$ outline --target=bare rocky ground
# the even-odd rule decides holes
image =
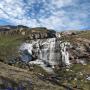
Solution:
[[[9,88],[13,88],[9,90],[63,90],[63,87],[59,86],[56,84],[56,85],[51,83],[51,82],[42,76],[44,74],[39,74],[40,72],[38,73],[36,72],[23,69],[12,66],[10,66],[6,64],[0,62],[0,90],[4,89],[4,90]]]

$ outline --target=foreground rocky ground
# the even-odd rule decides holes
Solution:
[[[60,86],[58,85],[53,81],[50,82],[47,78],[47,76],[44,77],[44,73],[43,75],[40,71],[38,73],[38,71],[36,72],[23,69],[7,65],[8,64],[4,64],[0,62],[0,88],[1,90],[3,89],[5,90],[11,88],[10,90],[63,90],[63,86]]]
[[[33,70],[27,70],[11,66],[10,66],[6,64],[0,63],[0,89],[6,89],[11,88],[11,90],[69,90],[67,89],[72,90],[89,90],[90,88],[90,67],[89,65],[83,66],[79,64],[75,65],[72,67],[68,69],[64,68],[59,70],[55,70],[56,74],[48,74],[38,67],[34,67]]]

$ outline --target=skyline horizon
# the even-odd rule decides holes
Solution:
[[[31,29],[36,28],[46,28],[48,30],[53,30],[57,32],[62,32],[66,31],[64,32],[71,31],[86,31],[90,30],[90,29],[81,29],[83,30],[78,29],[74,29],[62,30],[58,31],[54,29],[52,29],[45,27],[39,27],[41,26],[37,27],[39,26],[34,27],[30,27],[25,25],[12,25],[8,24],[4,25],[5,24],[1,25],[0,26],[0,27],[4,27],[4,26],[8,27],[12,26],[13,27],[23,26]]]

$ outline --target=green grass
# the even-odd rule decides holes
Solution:
[[[23,41],[23,37],[18,35],[11,36],[7,35],[8,36],[0,36],[0,60],[4,60],[9,59],[7,58],[13,56],[18,55],[18,50],[17,50],[20,45]]]
[[[89,64],[84,66],[85,65],[78,64],[76,64],[74,65],[69,68],[69,71],[66,70],[66,68],[64,68],[61,70],[56,71],[57,74],[61,77],[62,77],[61,81],[59,81],[63,83],[61,84],[66,84],[64,85],[68,86],[68,83],[71,87],[75,87],[78,86],[76,87],[81,89],[79,90],[90,90],[90,81],[86,79],[87,74],[89,74],[90,76],[90,65]],[[77,88],[76,90],[78,90]]]
[[[84,31],[78,34],[79,37],[89,39],[90,41],[90,30],[86,31]]]

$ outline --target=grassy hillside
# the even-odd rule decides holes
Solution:
[[[25,37],[21,36],[16,35],[18,36],[14,35],[16,36],[8,36],[10,35],[4,36],[5,35],[1,36],[0,37],[0,59],[1,61],[6,60],[10,57],[15,56],[19,55],[18,54],[18,49],[17,51],[18,47],[19,46],[21,46],[19,45],[23,42],[23,38]]]
[[[64,84],[66,86],[73,87],[73,89],[71,90],[90,90],[90,80],[87,80],[87,78],[90,74],[90,64],[86,65],[82,66],[84,65],[78,64],[76,64],[72,66],[68,69],[63,68],[62,70],[56,70],[56,74],[57,72],[59,76],[62,77],[61,81],[62,79],[62,84]]]
[[[77,31],[76,34],[72,35],[74,34],[70,35],[64,35],[62,36],[62,40],[72,42],[70,43],[74,43],[79,42],[80,43],[84,41],[89,41],[90,39],[90,30],[86,31]]]
[[[78,37],[85,38],[85,39],[89,39],[90,41],[90,30],[86,31],[81,31],[78,35]]]

